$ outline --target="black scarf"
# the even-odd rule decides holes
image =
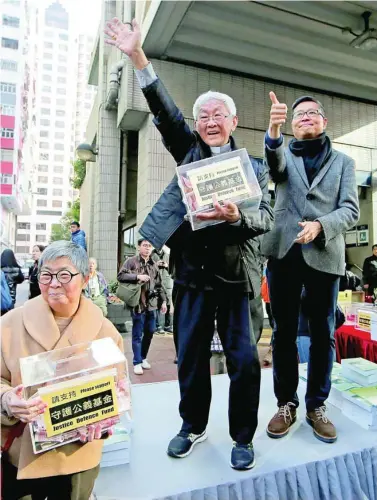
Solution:
[[[329,138],[324,131],[320,136],[314,139],[303,139],[305,140],[292,139],[289,144],[290,151],[296,156],[302,157],[304,162],[306,172],[309,183],[311,185],[313,180],[319,171],[329,158],[332,151],[332,146]]]

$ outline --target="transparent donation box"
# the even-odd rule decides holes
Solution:
[[[89,432],[89,425],[96,424],[102,434],[119,422],[121,414],[129,410],[131,405],[129,383],[125,375],[126,360],[124,355],[111,338],[104,338],[93,341],[46,352],[20,359],[21,376],[26,400],[39,396],[47,405],[46,411],[30,424],[30,428],[34,453],[40,453],[74,441],[85,439]]]
[[[182,193],[182,198],[187,210],[186,219],[190,222],[192,229],[196,230],[223,222],[216,220],[200,220],[196,215],[213,211],[213,202],[215,198],[220,204],[228,200],[239,206],[239,208],[246,207],[250,210],[258,211],[262,196],[261,190],[245,148],[229,152],[209,158],[177,167],[178,182]]]

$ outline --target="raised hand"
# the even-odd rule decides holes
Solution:
[[[278,139],[281,134],[280,130],[282,125],[286,122],[287,118],[287,105],[279,102],[274,92],[271,91],[269,94],[270,99],[272,103],[271,107],[270,116],[270,120],[268,133],[271,139]]]
[[[106,28],[104,30],[105,34],[111,38],[105,38],[105,43],[116,47],[128,56],[131,60],[133,64],[137,69],[141,69],[147,65],[148,61],[141,47],[141,33],[139,25],[135,19],[131,23],[122,23],[118,18],[114,18],[106,24]]]

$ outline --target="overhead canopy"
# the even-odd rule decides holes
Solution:
[[[227,2],[185,1],[174,2],[154,0],[146,3],[145,13],[142,28],[144,49],[149,57],[168,59],[195,64],[203,64],[295,85],[309,87],[377,103],[377,47],[367,50],[352,47],[350,44],[356,37],[343,29],[348,27],[358,35],[364,28],[363,12],[371,10],[370,28],[377,28],[377,1],[340,2],[326,1],[287,2],[283,1],[270,2]]]

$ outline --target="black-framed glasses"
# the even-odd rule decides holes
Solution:
[[[299,110],[293,113],[292,116],[293,120],[302,119],[306,114],[308,118],[315,118],[319,115],[323,117],[324,117],[323,113],[318,109],[310,109],[306,111],[302,110]]]
[[[205,115],[201,115],[198,117],[198,121],[205,124],[209,122],[210,120],[211,119],[217,123],[221,123],[222,122],[231,115],[230,114],[226,115],[222,113],[215,113],[215,114],[211,116]]]
[[[56,277],[57,281],[58,281],[62,284],[67,284],[71,281],[73,277],[74,277],[81,273],[71,273],[70,271],[66,270],[62,270],[57,273],[51,273],[47,271],[43,271],[39,272],[37,276],[38,282],[42,284],[47,285],[51,283],[54,276]]]

